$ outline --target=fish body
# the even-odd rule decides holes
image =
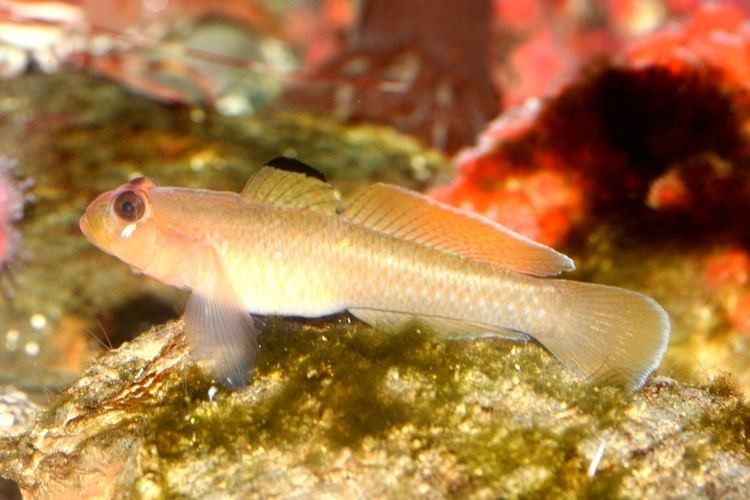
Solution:
[[[187,336],[194,353],[219,379],[241,386],[255,361],[258,338],[250,314],[318,317],[348,310],[363,321],[390,331],[416,319],[451,337],[476,337],[490,334],[519,339],[533,337],[573,370],[588,378],[638,388],[658,364],[666,347],[670,328],[667,314],[656,302],[642,294],[613,287],[549,278],[574,267],[570,259],[552,249],[529,240],[493,222],[438,203],[413,192],[380,183],[368,188],[341,212],[332,187],[294,162],[292,171],[275,167],[289,165],[288,161],[264,167],[240,193],[161,187],[143,177],[96,198],[80,221],[83,233],[96,245],[162,282],[193,290],[185,314]]]

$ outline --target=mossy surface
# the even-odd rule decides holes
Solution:
[[[307,495],[366,496],[449,495],[485,498],[512,497],[653,496],[668,487],[678,496],[705,497],[717,491],[739,496],[748,494],[750,455],[747,449],[748,408],[725,378],[705,387],[687,387],[664,378],[649,382],[642,390],[631,394],[615,387],[594,387],[580,381],[536,344],[515,344],[500,340],[451,341],[414,326],[389,335],[342,316],[311,322],[266,318],[257,369],[247,389],[233,392],[217,385],[188,360],[180,322],[152,330],[106,354],[42,411],[25,434],[0,439],[0,474],[17,480],[27,492],[65,494],[93,485],[107,487],[123,498],[201,498],[213,492],[233,497]]]
[[[686,472],[705,469],[716,457],[717,449],[709,444],[715,440],[730,448],[743,440],[720,420],[725,412],[708,421],[706,415],[727,402],[710,390],[690,392],[663,381],[635,394],[612,387],[593,387],[573,379],[570,373],[534,343],[525,346],[497,340],[449,341],[415,327],[390,336],[342,316],[313,324],[275,319],[267,319],[257,371],[247,391],[231,392],[215,385],[196,369],[174,371],[164,405],[140,422],[141,450],[149,450],[151,472],[163,495],[195,497],[217,488],[240,494],[279,494],[300,488],[311,493],[328,491],[331,475],[344,470],[373,494],[399,495],[415,487],[461,495],[529,497],[622,495],[643,466],[653,466],[656,442],[674,440],[684,425],[701,438],[680,444]],[[606,443],[604,459],[594,474],[588,471],[598,444]],[[144,486],[138,473],[124,489],[137,494]],[[662,434],[651,431],[657,417],[668,419]],[[196,483],[186,482],[186,476],[202,476]],[[747,406],[734,399],[734,411]]]

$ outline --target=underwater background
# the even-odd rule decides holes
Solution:
[[[294,496],[439,497],[590,496],[744,498],[750,494],[750,98],[750,5],[741,0],[476,1],[298,0],[127,0],[39,2],[0,0],[0,470],[6,494],[40,498],[70,495],[111,498]],[[149,175],[164,185],[237,191],[268,159],[292,156],[321,170],[346,198],[379,180],[418,190],[452,205],[477,212],[573,257],[577,270],[566,278],[625,287],[651,295],[671,314],[670,348],[649,383],[636,393],[579,381],[538,345],[494,340],[448,341],[416,326],[391,336],[343,315],[313,321],[266,317],[257,369],[248,390],[230,393],[187,362],[181,321],[186,294],[133,272],[127,265],[93,247],[79,232],[78,220],[89,201],[136,176]]]

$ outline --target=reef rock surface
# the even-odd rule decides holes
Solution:
[[[45,409],[26,404],[23,412],[4,401],[0,421],[13,423],[0,429],[0,475],[16,481],[27,498],[61,498],[72,494],[108,498],[204,498],[212,493],[232,498],[280,496],[393,497],[416,494],[431,497],[452,495],[488,498],[540,495],[721,498],[747,498],[750,493],[750,409],[725,377],[705,386],[687,386],[659,376],[635,394],[608,387],[595,388],[574,379],[568,371],[535,344],[520,345],[497,340],[449,341],[414,326],[397,335],[386,335],[344,317],[312,323],[267,319],[258,364],[248,389],[233,393],[215,384],[190,363],[180,321],[166,323],[101,356]]]

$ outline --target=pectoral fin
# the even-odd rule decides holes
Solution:
[[[237,304],[228,303],[220,299],[206,296],[194,291],[189,298],[185,312],[185,329],[187,338],[191,348],[191,353],[201,366],[214,376],[217,380],[231,387],[244,387],[256,362],[258,345],[258,337],[253,318]]]
[[[212,250],[207,250],[203,273],[205,277],[200,287],[194,289],[187,303],[184,315],[186,337],[191,349],[191,354],[201,366],[214,376],[218,381],[231,387],[244,387],[256,362],[258,346],[258,334],[252,317],[245,309],[225,278],[222,270]]]

